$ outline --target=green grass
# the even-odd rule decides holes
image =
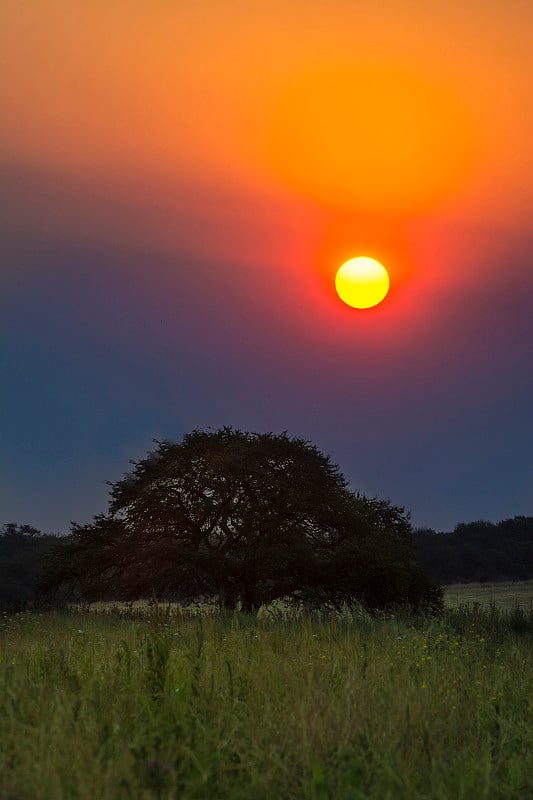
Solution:
[[[476,583],[452,585],[445,587],[445,601],[447,606],[454,608],[466,603],[478,603],[484,606],[493,604],[502,609],[511,610],[514,606],[519,605],[525,609],[533,609],[533,580],[528,581],[492,583]]]
[[[347,613],[337,618],[254,618],[240,615],[200,617],[154,610],[148,614],[24,614],[4,618],[0,625],[0,797],[21,800],[116,800],[122,798],[165,798],[209,800],[403,800],[465,800],[529,798],[533,796],[533,752],[531,732],[533,614],[517,610],[508,613],[481,606],[448,610],[442,619],[377,618]]]

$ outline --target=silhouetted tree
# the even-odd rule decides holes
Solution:
[[[111,484],[109,514],[97,516],[90,525],[74,525],[71,535],[56,546],[49,563],[45,583],[49,589],[68,584],[88,598],[109,596],[133,598],[152,595],[187,600],[214,594],[230,609],[240,601],[244,609],[252,610],[279,597],[289,596],[337,603],[358,600],[373,608],[384,608],[401,603],[439,607],[439,591],[427,581],[415,563],[410,524],[404,510],[381,500],[369,499],[350,491],[338,468],[311,443],[285,435],[245,433],[225,427],[217,432],[192,431],[180,443],[157,442],[157,449],[135,464],[133,471],[115,484]]]

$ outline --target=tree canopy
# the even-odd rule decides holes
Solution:
[[[105,597],[138,598],[152,595],[186,601],[216,595],[223,606],[234,608],[239,601],[247,611],[281,597],[336,604],[359,601],[371,608],[385,609],[405,602],[414,607],[440,607],[440,594],[416,564],[409,519],[403,508],[350,491],[338,467],[312,443],[282,435],[241,432],[227,427],[214,432],[192,431],[180,442],[156,441],[157,448],[133,466],[133,470],[111,486],[108,514],[97,515],[89,525],[73,525],[71,534],[52,548],[44,584],[48,589],[69,586],[88,599]]]

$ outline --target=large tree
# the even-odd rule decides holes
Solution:
[[[109,514],[97,516],[90,525],[74,525],[71,535],[56,547],[49,564],[46,582],[49,588],[70,584],[87,598],[110,596],[134,598],[151,595],[186,600],[216,595],[224,606],[233,607],[240,601],[246,611],[282,596],[337,603],[358,600],[375,609],[401,604],[439,606],[439,594],[415,565],[409,520],[403,509],[351,492],[337,466],[311,443],[284,435],[245,433],[227,427],[215,432],[192,431],[179,442],[156,442],[158,448],[134,464],[134,469],[110,488]]]

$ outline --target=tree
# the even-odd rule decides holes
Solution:
[[[36,585],[44,554],[55,538],[49,535],[42,534],[39,530],[29,525],[19,525],[15,523],[7,523],[0,528],[0,608],[8,610],[23,608],[38,601],[38,595]]]
[[[461,582],[486,581],[525,580],[533,578],[533,517],[518,516],[495,523],[482,520],[458,524],[452,532],[438,533],[430,529],[414,530],[414,538],[418,560],[434,581],[445,584]]]
[[[156,442],[158,448],[134,464],[133,472],[111,485],[109,511],[86,526],[73,525],[72,535],[54,549],[45,581],[49,589],[62,585],[74,586],[84,597],[145,597],[152,594],[187,601],[203,596],[217,596],[222,604],[233,609],[239,600],[246,611],[282,596],[339,603],[358,599],[376,609],[401,603],[438,605],[438,593],[415,565],[409,520],[403,509],[351,492],[338,468],[311,443],[284,435],[245,433],[227,427],[215,432],[192,431],[180,443]]]

